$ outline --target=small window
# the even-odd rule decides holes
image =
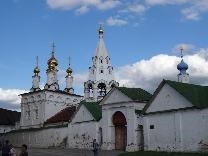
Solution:
[[[150,129],[154,129],[154,125],[150,125]]]
[[[103,63],[103,60],[100,60],[101,63]]]
[[[103,73],[103,70],[101,70],[101,73]]]

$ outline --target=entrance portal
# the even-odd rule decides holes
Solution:
[[[127,130],[126,126],[127,124],[126,119],[122,112],[119,111],[117,112],[113,115],[113,123],[115,127],[115,149],[118,150],[124,150],[126,149],[127,139]]]

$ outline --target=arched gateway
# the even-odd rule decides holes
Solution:
[[[126,125],[127,125],[126,119],[123,113],[119,111],[115,113],[114,112],[113,119],[113,123],[115,127],[115,149],[118,150],[125,150],[127,141],[127,129]]]

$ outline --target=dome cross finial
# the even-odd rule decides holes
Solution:
[[[69,60],[69,65],[70,67],[71,60],[70,55],[68,59],[69,59],[68,62]]]
[[[52,44],[52,57],[54,57],[55,49],[56,46],[54,42]]]
[[[39,59],[37,55],[36,57],[36,67],[40,66],[39,65]]]
[[[183,58],[183,54],[184,48],[182,46],[180,49],[181,54],[181,58]]]

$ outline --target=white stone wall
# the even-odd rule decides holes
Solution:
[[[98,122],[94,121],[90,121],[92,122],[84,122],[80,123],[70,124],[68,128],[68,140],[69,146],[67,147],[72,148],[88,149],[92,149],[92,143],[93,139],[99,140],[98,139],[98,132],[99,126]]]
[[[68,127],[68,138],[69,148],[80,148],[91,149],[92,147],[92,143],[93,139],[99,140],[98,139],[98,134],[99,126],[99,122],[95,121],[93,117],[85,107],[83,104],[79,109],[77,113]]]
[[[8,133],[1,137],[0,139],[7,139],[15,146],[19,147],[23,144],[27,144],[30,147],[40,148],[57,147],[61,146],[62,147],[66,147],[67,145],[67,127],[63,127],[61,128],[52,128],[36,130],[26,131],[12,133]]]
[[[144,122],[145,144],[145,149],[147,150],[170,151],[198,151],[202,150],[203,144],[208,144],[208,132],[207,134],[208,126],[208,109],[192,109],[188,110],[184,110],[172,112],[152,114],[153,115],[150,114],[144,117]],[[150,125],[154,125],[154,129],[150,129]]]

